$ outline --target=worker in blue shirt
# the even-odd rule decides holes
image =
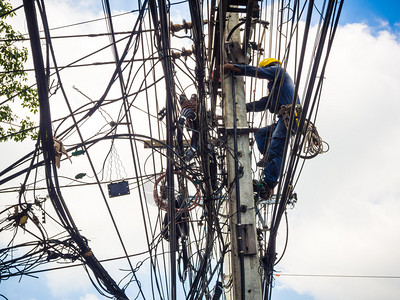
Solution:
[[[285,69],[282,68],[280,61],[274,58],[268,58],[261,61],[258,67],[248,65],[230,64],[225,64],[223,68],[225,72],[230,70],[236,75],[241,75],[255,77],[268,80],[268,95],[261,98],[260,100],[246,104],[246,112],[260,112],[267,109],[274,114],[278,113],[282,106],[294,103],[300,104],[299,96],[294,97],[295,85]],[[287,131],[286,127],[280,115],[277,122],[269,126],[261,128],[255,132],[255,139],[259,150],[264,156],[262,160],[256,165],[264,168],[264,178],[259,182],[253,182],[254,187],[261,197],[267,199],[272,195],[273,189],[277,184],[281,169]]]

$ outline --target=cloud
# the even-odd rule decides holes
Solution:
[[[282,262],[275,268],[284,272],[306,275],[323,274],[373,276],[398,276],[399,263],[397,250],[400,246],[400,230],[397,213],[400,209],[398,186],[400,182],[398,173],[400,142],[397,135],[400,130],[397,114],[400,108],[397,86],[400,62],[400,45],[394,35],[385,30],[374,36],[365,24],[349,24],[338,29],[328,67],[317,125],[320,135],[330,144],[331,150],[307,163],[297,188],[299,199],[297,207],[289,213],[290,238],[288,250]],[[342,299],[398,299],[400,291],[396,279],[358,278],[288,277],[281,276],[277,281],[279,286],[293,289],[299,293],[310,295],[319,300]]]
[[[62,193],[71,214],[82,235],[89,240],[89,244],[98,259],[107,259],[124,256],[125,252],[116,233],[117,227],[129,255],[148,250],[145,235],[147,230],[152,234],[154,227],[150,228],[148,222],[156,223],[158,216],[158,209],[154,203],[152,192],[154,180],[144,184],[146,188],[144,201],[139,200],[136,180],[130,180],[131,195],[109,199],[106,185],[113,180],[118,180],[134,173],[134,166],[131,156],[130,144],[126,141],[116,140],[114,144],[118,151],[107,156],[112,149],[110,140],[95,145],[83,157],[72,157],[72,164],[68,161],[61,162],[61,167],[58,171],[61,185],[78,184],[72,180],[78,172],[88,173],[82,182],[94,182],[93,173],[87,158],[89,153],[94,162],[97,171],[101,169],[104,162],[104,182],[101,187],[105,195],[105,201],[98,187],[71,187],[63,189]],[[73,111],[90,101],[72,87],[75,86],[94,101],[102,97],[116,66],[111,65],[81,68],[73,68],[61,71],[60,76]],[[40,275],[37,285],[52,296],[38,293],[44,299],[77,299],[79,294],[86,299],[93,299],[93,285],[81,266],[57,272],[50,272]],[[63,66],[110,43],[109,37],[84,38],[52,39],[58,66]],[[97,13],[90,10],[90,6],[72,5],[68,2],[46,1],[46,7],[50,28],[103,17],[102,12]],[[119,121],[121,108],[109,105],[102,112],[108,120],[104,120],[100,113],[96,112],[91,119],[80,127],[84,140],[94,137],[101,126],[109,130],[110,114],[113,121]],[[107,32],[105,21],[90,23],[84,26],[75,26],[51,31],[52,36],[72,35]],[[9,144],[2,145],[2,153],[10,159],[0,161],[2,169],[20,157],[27,153],[28,149],[33,149],[33,142],[27,141],[21,145]],[[153,135],[165,140],[164,132],[158,133],[154,122],[155,116],[149,121],[146,114],[134,108],[135,133],[149,135],[149,122],[153,125]],[[137,99],[133,105],[144,108],[149,103],[153,110],[153,116],[157,114],[155,104],[158,96],[158,105],[164,105],[166,89],[162,88],[156,92],[152,90],[144,97]],[[69,110],[64,100],[60,89],[50,98],[53,120],[67,115]],[[126,259],[103,264],[118,284],[128,272],[129,266]],[[154,173],[153,161],[149,157],[151,150],[143,150],[143,144],[139,143],[137,162],[142,167],[141,172],[145,174]],[[114,20],[115,31],[131,30],[136,17],[130,14]],[[109,48],[80,62],[84,64],[95,62],[114,61],[113,51]],[[59,232],[65,230],[47,216],[46,234],[59,237]],[[151,285],[149,269],[147,261],[140,269],[145,279],[140,278],[143,290]],[[132,91],[136,91],[144,78],[143,69],[139,69],[140,61],[133,68],[132,76],[139,70],[138,74],[135,78]],[[22,9],[14,25],[22,32],[26,32],[26,22]],[[118,83],[114,85],[106,99],[116,98],[120,94]],[[132,268],[139,268],[145,259],[141,256],[131,258]],[[74,135],[63,140],[67,148],[80,140]],[[73,122],[69,118],[59,129],[56,123],[53,130],[58,134]],[[182,39],[179,47],[191,48],[191,40]],[[46,202],[46,212],[55,217],[51,203]],[[159,79],[162,75],[161,64],[158,64],[155,74]],[[144,51],[151,51],[150,40],[145,41]],[[161,172],[161,163],[156,159],[156,172]],[[18,198],[13,195],[13,199],[7,198],[7,206]],[[189,85],[186,79],[180,82],[184,89]],[[12,183],[18,187],[23,179],[19,178]],[[11,240],[2,235],[1,242],[7,243]],[[127,59],[131,58],[134,50],[131,46]],[[39,170],[38,177],[43,178],[44,174],[43,170]],[[141,214],[141,204],[146,212],[146,217]],[[21,239],[33,238],[28,234],[21,237]],[[32,194],[28,193],[27,200],[32,201]],[[45,196],[46,192],[42,190],[37,195]],[[125,46],[124,41],[118,51],[122,51]],[[110,218],[108,207],[113,215],[114,221]],[[25,293],[21,290],[17,292],[23,297]],[[53,86],[57,86],[58,80],[54,79]],[[3,293],[11,294],[6,287]],[[34,82],[34,74],[30,73],[32,82]],[[187,92],[193,92],[194,87],[190,87]],[[42,181],[38,185],[44,186],[46,182]],[[147,73],[151,68],[147,65]],[[27,63],[32,65],[32,60]],[[136,285],[135,281],[131,287]]]
[[[53,296],[58,299],[68,299],[74,294],[81,294],[92,288],[91,283],[86,280],[81,280],[88,276],[82,267],[76,267],[65,270],[61,272],[52,272],[46,273],[46,282],[49,290]]]
[[[363,24],[349,24],[338,29],[327,71],[317,125],[320,135],[331,145],[329,152],[307,162],[296,190],[300,199],[294,210],[289,211],[289,244],[285,257],[275,269],[304,275],[323,274],[350,275],[398,275],[399,267],[397,250],[400,246],[400,232],[397,213],[400,208],[398,165],[398,154],[400,149],[398,113],[400,106],[398,84],[400,62],[398,36],[388,31],[377,31]],[[397,299],[400,292],[395,280],[390,279],[294,277],[284,276],[277,279],[277,289],[291,289],[319,300],[342,299]],[[66,192],[65,197],[82,233],[90,240],[90,244],[99,258],[109,258],[114,255],[122,255],[110,217],[104,218],[106,207],[97,193],[88,189],[87,193]],[[95,100],[101,96],[110,78],[111,67],[103,67],[102,75],[87,69],[77,72],[63,72],[62,77],[67,83],[67,89],[73,105],[77,106],[89,101],[72,89],[73,84]],[[144,249],[146,245],[137,242],[144,231],[142,218],[133,213],[139,212],[139,203],[127,197],[110,199],[110,207],[114,212],[130,250]],[[48,287],[57,298],[68,297],[69,293],[80,293],[82,300],[98,299],[96,295],[88,292],[90,283],[85,273],[81,269],[46,275]],[[82,1],[74,1],[84,6],[72,6],[66,1],[59,3],[48,1],[49,24],[68,24],[102,16],[101,12],[93,14]],[[78,41],[66,40],[55,45],[61,66],[107,43],[105,39],[93,39],[89,44],[83,39]],[[75,158],[72,166],[65,160],[59,172],[73,178],[78,172],[90,170],[89,165],[80,158]],[[102,163],[105,158],[105,149],[110,150],[109,143],[105,143],[91,153]],[[88,61],[113,60],[111,49],[107,49],[104,53]],[[53,35],[81,33],[78,27],[55,31]],[[55,110],[55,115],[65,115],[66,108],[59,98],[53,98],[61,103]],[[87,26],[94,32],[105,32],[104,23]],[[277,240],[281,246],[285,236],[283,226]],[[150,203],[150,215],[155,218],[155,205]],[[121,266],[117,263],[112,266],[106,265],[113,272]],[[147,124],[142,118],[137,118],[136,124]],[[123,160],[128,151],[122,150],[120,156]],[[99,116],[95,122],[107,123]],[[147,128],[143,125],[137,130],[145,132]],[[125,168],[133,169],[131,161]],[[107,247],[102,246],[104,240],[108,240]],[[148,203],[153,202],[149,194]],[[147,159],[148,152],[141,159]],[[136,234],[130,234],[133,227]],[[115,26],[123,26],[122,21]],[[99,229],[103,235],[98,236]],[[90,218],[95,221],[86,222]]]
[[[99,300],[98,296],[93,294],[85,294],[84,296],[79,298],[79,300]]]

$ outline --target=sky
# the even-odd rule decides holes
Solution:
[[[400,147],[398,135],[399,130],[395,115],[400,107],[396,86],[400,75],[399,32],[398,2],[360,1],[345,1],[343,13],[330,58],[322,99],[324,103],[318,116],[318,129],[320,134],[330,145],[329,152],[307,163],[298,188],[299,202],[289,214],[289,246],[282,262],[275,268],[283,274],[277,277],[272,299],[396,299],[400,296],[399,283],[399,260],[396,253],[400,243],[398,218],[400,193],[397,188],[400,180],[396,170],[399,164],[397,154]]]
[[[400,18],[398,14],[400,4],[396,1],[362,1],[345,1],[341,19],[326,72],[321,104],[316,125],[321,136],[330,146],[329,151],[307,162],[297,186],[298,202],[294,208],[288,211],[289,223],[289,242],[285,255],[279,264],[275,266],[276,276],[272,299],[277,300],[347,300],[400,299],[400,261],[397,256],[400,245],[400,225],[397,218],[400,207],[400,177],[398,173],[399,162],[398,155],[400,148],[398,113],[400,106],[397,81],[400,77]],[[86,276],[83,270],[75,271],[70,275],[57,271],[44,275],[38,275],[39,279],[26,277],[0,282],[0,293],[11,299],[25,300],[44,299],[63,299],[96,300],[103,299],[86,280],[79,280],[80,276]],[[75,2],[59,1],[57,5],[48,5],[54,14],[51,18],[62,24],[69,24],[78,19]],[[30,145],[13,149],[15,157],[26,152]],[[81,10],[94,10],[98,2],[90,1]],[[122,11],[128,9],[123,1],[117,1],[114,8]],[[85,74],[74,82],[79,87],[84,86]],[[83,229],[90,233],[96,230],[95,224],[89,224]],[[278,236],[278,246],[285,238],[285,231],[281,230]],[[95,97],[97,84],[85,91]],[[7,145],[0,145],[2,151],[10,151]],[[92,11],[88,19],[102,13]],[[129,216],[128,212],[123,212],[120,217],[125,218]],[[81,214],[78,206],[73,213]]]

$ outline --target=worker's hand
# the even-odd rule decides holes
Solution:
[[[232,71],[235,72],[240,72],[240,69],[232,64],[226,63],[228,64],[224,64],[223,69],[224,72]]]

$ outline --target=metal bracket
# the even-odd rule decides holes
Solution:
[[[243,245],[243,255],[255,255],[257,252],[256,239],[256,235],[255,228],[254,224],[240,224],[242,225],[237,225],[238,235],[242,237]]]
[[[241,127],[237,127],[236,130],[237,134],[246,134],[254,132],[258,130],[257,128]],[[224,131],[229,134],[233,134],[235,131],[235,129],[233,128],[221,128],[217,130],[220,131]]]

